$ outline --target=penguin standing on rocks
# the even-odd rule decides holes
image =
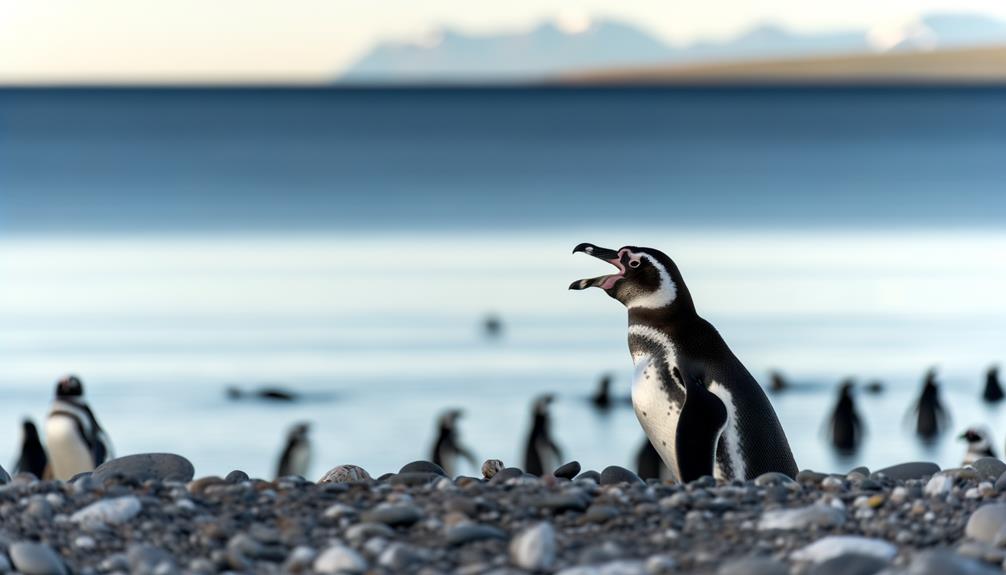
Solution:
[[[310,423],[302,422],[296,424],[289,430],[284,448],[277,469],[277,477],[296,476],[307,477],[312,458],[312,449],[308,434],[310,430]]]
[[[857,412],[852,394],[854,383],[847,379],[840,384],[838,400],[829,420],[829,438],[834,448],[842,455],[853,455],[860,444],[863,433],[863,426],[862,421]]]
[[[988,370],[986,374],[986,381],[983,393],[983,400],[988,403],[999,403],[1004,397],[1004,393],[999,381],[998,373],[999,369],[997,365],[993,365]]]
[[[972,464],[979,459],[986,457],[997,458],[996,454],[992,446],[992,442],[989,434],[987,430],[983,428],[972,427],[966,430],[959,438],[967,442],[968,446],[965,456],[963,460],[963,465],[968,465]]]
[[[57,383],[56,396],[51,406],[45,425],[45,433],[53,479],[66,481],[79,473],[91,471],[106,460],[113,457],[110,441],[83,397],[84,392],[82,382],[78,377],[72,375],[64,378]]]
[[[949,417],[940,400],[938,383],[936,379],[936,368],[930,368],[925,375],[922,392],[913,409],[916,420],[915,430],[917,435],[926,442],[934,440],[948,424]],[[910,410],[909,415],[913,414]]]
[[[645,436],[643,442],[636,456],[636,466],[637,474],[642,480],[657,479],[663,481],[673,479],[670,470],[664,463],[659,454],[648,438]]]
[[[535,400],[532,410],[532,425],[527,441],[524,462],[524,471],[534,475],[541,476],[556,469],[563,461],[562,451],[551,435],[551,419],[548,406],[554,401],[554,396],[546,393]]]
[[[21,453],[18,461],[13,470],[15,474],[25,472],[33,474],[37,478],[41,479],[45,477],[48,464],[48,457],[40,439],[38,431],[32,419],[25,418],[22,424],[23,432]]]
[[[617,268],[617,273],[572,282],[569,289],[580,290],[596,286],[628,308],[628,345],[635,367],[632,389],[632,402],[638,418],[647,436],[677,480],[686,482],[708,474],[725,480],[753,478],[767,472],[778,472],[795,478],[797,467],[784,432],[764,391],[733,353],[713,326],[697,314],[692,298],[675,263],[665,254],[652,248],[628,247],[612,250],[584,243],[574,249],[605,261]]]
[[[442,467],[449,477],[454,477],[457,472],[457,465],[459,457],[468,461],[473,468],[478,468],[478,462],[473,453],[461,444],[458,428],[458,420],[463,415],[463,411],[459,409],[451,409],[442,414],[438,419],[438,432],[432,450],[431,461]]]

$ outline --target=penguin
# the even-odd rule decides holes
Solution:
[[[312,457],[312,449],[308,434],[310,430],[310,423],[303,422],[293,425],[288,432],[285,446],[280,458],[277,470],[277,477],[296,476],[307,477]]]
[[[790,386],[780,371],[770,371],[770,391],[774,393],[779,393],[784,391]]]
[[[236,386],[229,386],[226,390],[227,397],[232,400],[240,400],[246,398],[262,399],[268,401],[292,402],[299,399],[298,393],[282,388],[269,386],[250,391],[246,391]]]
[[[878,395],[883,393],[885,389],[885,386],[883,382],[875,379],[868,382],[864,385],[864,390],[868,393],[872,395]]]
[[[618,405],[623,404],[628,405],[630,401],[626,398],[611,395],[611,385],[613,381],[613,377],[609,374],[603,374],[598,383],[597,390],[589,398],[590,402],[597,411],[604,412]]]
[[[986,374],[986,381],[983,393],[983,400],[988,403],[999,403],[1004,397],[1004,392],[999,382],[998,371],[999,369],[997,365],[990,366]]]
[[[473,453],[461,444],[459,435],[457,422],[463,413],[461,409],[451,409],[442,414],[438,419],[438,431],[432,450],[431,461],[442,467],[449,477],[454,477],[457,471],[457,461],[460,456],[469,462],[473,468],[478,468],[478,463]]]
[[[48,457],[40,439],[38,431],[32,419],[25,418],[22,424],[23,431],[21,452],[18,461],[14,467],[14,473],[30,473],[40,479],[45,477],[48,464]]]
[[[853,455],[860,444],[863,433],[863,423],[856,410],[852,394],[854,384],[852,380],[848,379],[839,384],[839,396],[834,409],[828,421],[829,425],[829,440],[838,453],[842,455]]]
[[[644,437],[642,444],[636,455],[636,466],[637,474],[642,480],[656,479],[663,481],[668,481],[671,477],[670,471],[664,463],[656,449],[647,437]]]
[[[969,465],[984,457],[997,457],[992,445],[989,434],[986,429],[982,428],[971,427],[958,437],[969,444],[962,465]]]
[[[530,474],[541,476],[554,470],[562,463],[563,458],[561,449],[550,434],[551,422],[549,406],[554,400],[554,396],[546,393],[535,400],[532,409],[532,426],[527,439],[524,462],[524,471]]]
[[[947,425],[949,417],[939,398],[939,387],[936,378],[936,368],[930,368],[925,375],[921,394],[913,409],[908,412],[911,416],[913,411],[916,419],[915,432],[920,438],[927,442],[934,441]]]
[[[79,473],[90,471],[113,456],[111,442],[83,397],[84,392],[82,382],[78,377],[71,375],[60,380],[57,384],[55,397],[45,423],[45,432],[52,475],[57,480],[67,480]]]
[[[583,243],[574,249],[605,261],[617,268],[617,273],[574,281],[569,287],[574,291],[596,286],[628,308],[628,346],[635,368],[632,387],[632,402],[638,419],[651,442],[678,481],[687,482],[709,474],[723,480],[750,479],[767,472],[778,472],[795,478],[797,467],[784,431],[764,391],[730,349],[713,326],[698,315],[691,295],[676,264],[665,254],[655,249],[629,246],[614,250]]]
[[[491,339],[496,339],[502,336],[503,328],[503,324],[501,318],[495,314],[488,314],[483,321],[483,330],[486,336]]]

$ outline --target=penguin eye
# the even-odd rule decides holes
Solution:
[[[629,266],[633,268],[638,268],[640,265],[640,261],[636,260],[634,260],[629,262]]]

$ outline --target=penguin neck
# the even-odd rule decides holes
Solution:
[[[658,308],[628,307],[628,319],[629,325],[647,325],[656,327],[667,326],[689,321],[698,317],[694,304],[687,290],[682,286],[677,297],[669,305]]]

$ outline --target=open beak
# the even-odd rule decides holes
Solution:
[[[602,289],[607,290],[613,287],[617,281],[623,278],[625,271],[625,266],[621,263],[619,253],[613,250],[596,246],[588,243],[581,243],[574,248],[573,253],[582,252],[607,262],[618,268],[618,273],[574,281],[569,287],[570,290],[582,290],[591,287],[598,287]]]

